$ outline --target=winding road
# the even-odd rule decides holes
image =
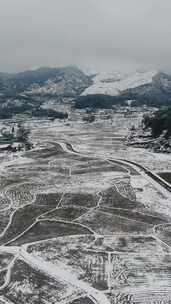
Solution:
[[[5,283],[0,288],[1,291],[9,284],[11,275],[12,269],[16,260],[18,259],[23,261],[32,267],[32,268],[37,270],[58,281],[66,282],[74,287],[79,288],[83,292],[96,304],[110,304],[110,302],[106,295],[102,292],[92,287],[87,283],[83,281],[78,279],[77,277],[66,270],[63,263],[59,263],[58,267],[53,264],[35,256],[27,252],[27,244],[20,246],[9,246],[10,241],[0,247],[0,253],[8,253],[13,254],[14,258],[10,263],[7,268],[7,272],[6,279]],[[152,183],[155,188],[164,195],[168,198],[171,198],[171,186],[165,181],[153,172],[138,164],[127,160],[110,158],[102,158],[111,163],[115,163],[115,161],[122,166],[126,165],[130,167],[136,171],[145,178],[148,182]],[[66,152],[71,154],[75,154],[92,158],[92,155],[86,155],[75,150],[71,143],[64,142],[58,142],[62,150]],[[12,241],[17,239],[31,229],[36,222],[39,221],[41,216],[47,214],[57,208],[53,209],[47,212],[42,213],[39,217],[37,217],[33,224],[24,231],[14,238]],[[1,236],[2,237],[10,227],[15,210],[10,217],[10,221]],[[157,225],[154,229],[154,237],[158,238],[155,236]],[[95,155],[96,159],[103,159],[99,156]],[[96,237],[96,233],[91,230],[92,234]],[[101,196],[98,202],[98,207],[101,201]],[[83,226],[89,229],[89,227]],[[126,166],[127,173],[128,170]],[[60,202],[58,206],[60,206]]]

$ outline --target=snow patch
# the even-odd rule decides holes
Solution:
[[[82,94],[83,96],[87,95],[96,94],[103,94],[112,96],[116,96],[120,94],[120,92],[121,92],[128,89],[134,88],[148,84],[152,83],[153,79],[153,78],[157,73],[157,71],[149,71],[147,72],[138,72],[127,74],[123,74],[115,72],[111,72],[101,73],[97,74],[94,78],[94,84],[85,90]]]

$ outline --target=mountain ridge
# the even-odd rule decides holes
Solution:
[[[162,72],[152,71],[129,73],[118,73],[114,72],[88,75],[75,66],[68,66],[66,67],[54,68],[44,67],[34,70],[26,71],[14,74],[4,73],[0,73],[0,118],[6,118],[11,117],[16,114],[25,114],[42,116],[48,114],[42,107],[46,103],[50,101],[55,104],[68,103],[72,103],[73,107],[78,108],[110,108],[116,105],[126,105],[131,104],[135,106],[137,105],[158,106],[171,104],[171,75]]]

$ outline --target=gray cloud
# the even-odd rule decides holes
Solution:
[[[111,68],[112,70],[121,68],[148,67],[153,67],[166,70],[171,71],[171,63],[170,59],[171,49],[171,20],[170,16],[171,6],[171,0],[70,0],[0,0],[0,71],[17,71],[35,67],[48,65],[55,66],[71,64],[75,64],[97,68]]]

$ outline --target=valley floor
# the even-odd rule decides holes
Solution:
[[[170,184],[158,176],[158,172],[171,172],[171,156],[126,146],[126,138],[131,124],[138,126],[142,115],[138,112],[127,117],[121,113],[115,113],[111,121],[104,121],[98,120],[94,123],[90,124],[72,120],[65,122],[33,121],[27,122],[31,130],[31,139],[34,144],[34,149],[14,154],[4,153],[0,155],[1,162],[0,171],[0,303],[15,304],[21,303],[35,304],[39,303],[46,304],[58,303],[65,304],[150,303],[170,303],[171,299],[171,200]]]

